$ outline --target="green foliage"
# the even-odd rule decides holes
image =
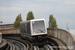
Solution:
[[[57,28],[56,19],[52,16],[54,15],[50,15],[49,18],[49,28]]]
[[[19,14],[16,19],[14,23],[14,28],[19,28],[20,26],[20,22],[22,21],[21,14]]]
[[[27,20],[29,20],[34,19],[34,15],[33,15],[32,11],[29,11],[27,15],[26,21]]]

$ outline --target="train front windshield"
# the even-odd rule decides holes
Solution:
[[[43,20],[39,21],[34,21],[32,22],[33,34],[41,33],[45,33],[46,32],[45,28],[45,24]]]

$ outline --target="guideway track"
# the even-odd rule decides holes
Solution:
[[[4,39],[9,39],[10,41],[9,42],[12,40],[18,41],[18,43],[23,44],[26,46],[26,50],[32,50],[32,48],[33,48],[31,43],[26,40],[23,40],[19,38],[9,37],[10,38],[6,38]]]
[[[42,46],[41,47],[37,45],[34,46],[34,50],[61,50],[59,48],[55,48],[59,46],[57,43],[57,41],[56,43],[53,39],[47,38],[49,39],[44,42],[47,43]],[[41,43],[43,43],[42,41]]]
[[[57,47],[59,47],[58,43],[52,39],[50,38],[48,38],[48,43],[53,49],[54,50],[61,50]]]
[[[53,48],[49,45],[45,45],[42,47],[34,46],[34,50],[53,50]]]
[[[18,41],[10,39],[5,39],[7,40],[10,47],[10,50],[26,50],[26,46],[22,43]]]
[[[17,42],[18,41],[17,45],[18,43],[24,43],[22,44],[26,45],[26,50],[59,50],[59,48],[54,48],[51,46],[58,46],[58,44],[53,40],[49,38],[48,38],[47,42],[48,40],[47,44],[46,44],[42,47],[36,46],[32,46],[32,44],[28,41],[24,39],[11,37],[6,38],[4,39],[8,39],[8,43],[11,47],[11,50],[14,45],[12,44],[11,40],[15,40]],[[15,47],[12,49],[14,50],[15,49],[16,50]],[[16,47],[20,49],[17,50],[21,50],[19,47]],[[21,44],[19,44],[19,45],[20,45]]]

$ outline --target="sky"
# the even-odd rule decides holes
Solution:
[[[67,24],[68,22],[68,26],[71,30],[73,28],[74,30],[75,26],[75,0],[0,0],[0,21],[3,21],[2,25],[3,24],[10,24],[14,23],[15,20],[17,16],[21,13],[22,19],[24,22],[26,20],[27,14],[30,10],[31,11],[33,12],[35,18],[44,18],[46,22],[46,27],[48,27],[49,15],[53,14],[53,15],[55,18],[57,22],[58,28],[65,29],[67,28]]]

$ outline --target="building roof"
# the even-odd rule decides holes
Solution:
[[[14,24],[1,24],[0,27],[3,26],[12,26]]]

